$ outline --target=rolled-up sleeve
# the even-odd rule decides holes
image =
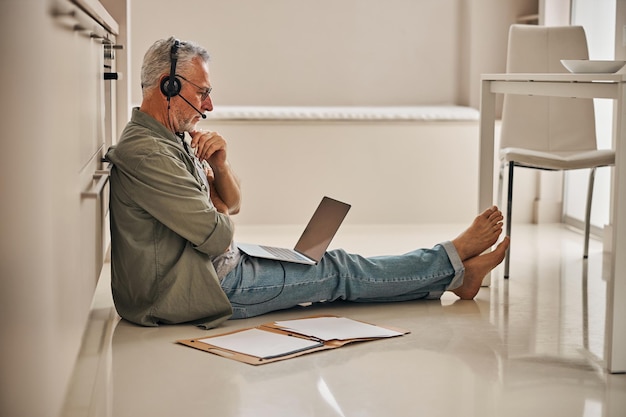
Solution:
[[[188,166],[178,156],[160,152],[154,152],[142,158],[132,172],[132,176],[127,179],[132,187],[135,201],[157,220],[192,244],[196,250],[214,256],[222,253],[227,249],[233,238],[234,228],[229,216],[218,212],[211,202],[208,193],[194,174],[195,168],[190,161]]]

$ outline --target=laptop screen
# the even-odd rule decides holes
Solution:
[[[324,197],[315,211],[294,249],[298,252],[314,260],[319,262],[323,256],[330,243],[351,207],[350,205],[333,199],[328,197]]]

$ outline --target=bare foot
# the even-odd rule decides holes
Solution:
[[[494,268],[503,261],[510,242],[508,235],[492,252],[476,256],[464,262],[465,271],[463,284],[459,287],[451,291],[464,300],[470,300],[474,298],[478,292],[485,276]]]
[[[496,243],[497,240],[502,231],[503,219],[504,218],[500,210],[495,205],[476,217],[470,227],[452,241],[462,261],[465,261],[480,254]]]

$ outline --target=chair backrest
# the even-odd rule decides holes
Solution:
[[[508,94],[504,96],[500,148],[515,147],[545,151],[576,151],[597,149],[593,99],[562,98],[515,95]],[[514,24],[510,28],[509,33],[507,57],[507,73],[549,73],[568,72],[561,63],[560,59],[588,59],[588,53],[586,37],[583,27],[577,26],[552,27]]]

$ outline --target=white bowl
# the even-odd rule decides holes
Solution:
[[[572,73],[614,73],[621,69],[626,63],[626,61],[618,60],[620,61],[602,60],[561,60],[562,65],[569,71]]]

